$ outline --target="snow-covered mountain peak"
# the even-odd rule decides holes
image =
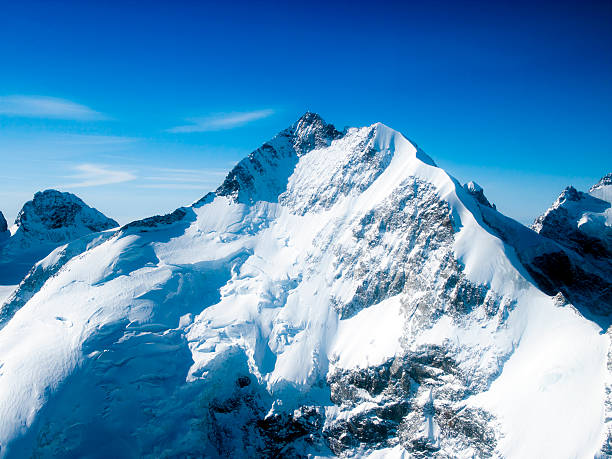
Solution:
[[[535,231],[545,236],[556,240],[562,238],[568,241],[579,236],[566,237],[568,230],[572,232],[578,230],[587,235],[598,238],[605,236],[610,231],[605,227],[612,227],[611,202],[600,198],[596,194],[604,196],[609,186],[597,184],[589,193],[582,192],[571,186],[566,187],[548,210],[536,219],[532,226]]]
[[[542,290],[552,293],[558,290],[581,310],[597,316],[605,329],[609,324],[612,311],[612,296],[608,295],[612,288],[612,209],[611,202],[605,199],[605,193],[608,188],[605,178],[587,194],[570,186],[564,189],[550,208],[535,220],[532,229],[545,239],[534,240],[533,249],[519,251],[532,275],[539,283]]]
[[[580,192],[572,186],[567,186],[562,192],[558,198],[554,205],[558,207],[567,201],[576,201],[574,202],[580,201],[584,197],[582,192]]]
[[[612,173],[609,173],[605,175],[594,185],[593,185],[589,191],[593,191],[596,189],[606,186],[612,186]]]
[[[207,195],[195,204],[198,206],[210,201],[213,196],[227,196],[236,202],[251,203],[259,201],[275,202],[286,187],[287,181],[300,157],[312,150],[329,146],[335,140],[343,136],[334,126],[325,122],[318,114],[307,112],[290,127],[282,131],[272,139],[250,154],[232,169],[221,186],[212,194]]]
[[[30,244],[36,241],[45,241],[56,243],[71,240],[80,235],[107,230],[118,226],[117,222],[107,217],[97,210],[89,206],[78,197],[71,193],[49,189],[35,194],[33,199],[24,204],[15,221],[17,228],[14,236],[22,236],[24,244]]]
[[[299,157],[311,150],[328,146],[332,140],[339,138],[343,135],[331,124],[326,123],[319,114],[311,112],[306,112],[288,129],[286,133],[280,135],[286,135],[290,138],[293,138],[293,143]]]
[[[219,188],[190,207],[70,242],[38,263],[0,312],[0,444],[14,457],[65,455],[99,450],[107,456],[147,457],[174,456],[219,457],[395,456],[486,457],[593,456],[606,438],[604,408],[608,339],[596,325],[535,287],[516,253],[542,237],[475,200],[476,184],[466,189],[400,133],[380,123],[341,132],[309,112],[236,165]],[[127,440],[110,445],[99,433]],[[529,244],[512,244],[517,238]]]
[[[601,178],[599,182],[592,186],[589,191],[590,194],[598,198],[612,203],[612,173],[608,173],[608,174]]]
[[[5,237],[0,246],[0,285],[18,283],[29,270],[35,262],[40,260],[50,253],[57,246],[74,240],[89,234],[107,230],[118,226],[117,222],[107,217],[97,210],[89,206],[74,194],[52,190],[45,190],[34,195],[33,199],[24,204],[10,230],[10,237]]]
[[[340,152],[324,160],[341,167],[353,168],[354,164],[360,163],[360,173],[368,170],[374,175],[387,165],[378,162],[383,156],[388,160],[392,159],[388,152],[394,150],[397,139],[403,145],[402,150],[408,147],[411,151],[410,156],[427,165],[435,166],[434,161],[399,133],[379,122],[367,127],[351,128],[344,132],[339,132],[332,124],[326,123],[317,113],[307,112],[296,122],[254,151],[236,165],[228,175],[223,183],[214,193],[210,193],[196,203],[196,207],[211,201],[216,196],[226,196],[237,202],[252,203],[259,201],[276,202],[287,189],[288,182],[301,158],[329,148],[334,152]],[[330,170],[325,170],[322,176],[312,174],[312,182],[326,182],[332,186]],[[334,147],[333,142],[340,142],[339,146]],[[336,173],[344,174],[343,172],[335,169]],[[350,185],[345,184],[345,192]],[[376,156],[375,152],[382,153]],[[314,161],[310,159],[305,162]]]

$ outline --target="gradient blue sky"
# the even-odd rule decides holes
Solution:
[[[460,181],[477,180],[502,212],[527,223],[549,206],[564,186],[572,184],[583,190],[612,170],[612,1],[603,2],[299,2],[139,2],[0,2],[0,208],[10,221],[36,190],[53,187],[73,192],[122,223],[189,204],[218,185],[233,164],[310,109],[338,127],[367,125],[380,121],[406,134]]]

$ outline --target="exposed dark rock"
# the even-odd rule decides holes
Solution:
[[[223,183],[215,192],[215,196],[227,196],[238,202],[247,203],[252,203],[256,201],[266,201],[273,202],[277,201],[278,197],[286,188],[288,178],[292,174],[299,157],[314,149],[328,146],[332,141],[341,137],[342,133],[336,130],[333,125],[325,123],[321,117],[314,113],[307,112],[294,124],[263,145],[237,164],[230,172]]]
[[[118,226],[117,222],[105,216],[98,211],[88,206],[78,197],[70,193],[61,192],[54,190],[47,190],[35,194],[33,199],[25,204],[17,216],[15,223],[24,233],[32,232],[39,233],[46,230],[56,229],[73,226],[79,222],[92,232],[98,232]]]
[[[433,453],[450,442],[472,447],[485,457],[494,451],[496,440],[493,430],[489,425],[493,417],[485,411],[461,407],[459,403],[476,391],[470,388],[469,377],[461,372],[448,350],[441,347],[427,347],[391,360],[380,366],[362,369],[338,371],[328,377],[332,402],[348,413],[352,407],[375,401],[375,405],[352,416],[347,415],[328,421],[325,435],[333,452],[340,456],[348,450],[391,447],[399,441],[406,450],[417,457]],[[429,424],[439,426],[442,435],[435,439],[422,435],[423,424]],[[423,394],[429,394],[427,402],[422,403]]]
[[[188,214],[184,208],[178,208],[172,212],[164,215],[158,215],[140,220],[134,221],[125,225],[120,229],[124,230],[132,228],[138,228],[145,232],[149,228],[155,228],[161,226],[170,225],[183,219]]]
[[[8,229],[7,221],[6,220],[2,212],[0,212],[0,233],[3,233],[7,231]]]

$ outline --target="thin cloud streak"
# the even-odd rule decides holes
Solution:
[[[186,169],[164,168],[153,168],[158,174],[142,177],[143,181],[147,181],[150,183],[139,184],[135,186],[139,188],[162,189],[172,189],[181,190],[196,189],[206,191],[219,186],[227,172],[226,170],[212,169]]]
[[[129,144],[137,142],[140,139],[133,137],[105,135],[79,134],[64,134],[58,136],[54,139],[56,143],[68,145],[77,145],[108,146]]]
[[[109,168],[109,166],[92,164],[81,164],[74,167],[74,169],[79,172],[69,177],[79,181],[62,185],[66,188],[75,188],[99,186],[121,183],[134,180],[138,177],[129,172]]]
[[[212,183],[195,184],[181,183],[164,183],[145,185],[137,185],[136,188],[155,189],[171,189],[180,190],[178,189],[187,190],[192,190],[190,189],[199,190],[205,192],[209,191],[219,185]]]
[[[109,119],[108,117],[86,106],[64,99],[45,96],[34,96],[13,95],[0,97],[0,115],[17,117],[36,118],[50,118],[66,120],[86,121],[103,120]]]
[[[193,175],[201,175],[205,174],[220,175],[226,175],[228,170],[222,169],[190,169],[168,168],[153,168],[154,170],[162,172],[167,172],[180,174]]]
[[[191,124],[176,127],[168,129],[167,132],[176,133],[182,133],[205,132],[227,130],[243,126],[251,122],[269,117],[275,113],[273,109],[260,110],[248,112],[220,113],[208,117],[187,119]]]
[[[162,173],[159,173],[142,178],[145,180],[149,180],[163,182],[192,182],[199,183],[208,182],[212,180],[218,180],[224,178],[228,172],[227,170],[194,170],[187,172],[170,172],[158,171]]]

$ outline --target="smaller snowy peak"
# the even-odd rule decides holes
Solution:
[[[77,196],[71,193],[49,189],[35,194],[33,199],[25,204],[17,216],[15,224],[26,231],[31,231],[39,228],[37,223],[47,229],[55,229],[68,226],[83,225],[92,232],[105,230],[118,226],[117,222],[107,217],[97,210],[89,206]]]
[[[545,239],[534,243],[535,251],[527,247],[517,250],[520,258],[542,290],[549,294],[562,293],[579,311],[587,311],[597,317],[608,317],[612,312],[612,298],[606,293],[612,291],[612,210],[611,203],[594,195],[593,190],[601,190],[606,187],[605,178],[588,193],[582,192],[571,186],[565,188],[550,208],[533,222],[532,229]],[[607,328],[609,324],[609,318],[602,321],[602,327]],[[545,240],[554,242],[557,247],[548,245]],[[528,236],[523,240],[527,242]]]
[[[607,201],[612,203],[612,173],[608,173],[608,174],[601,178],[599,182],[592,186],[589,191],[589,194],[600,199]]]
[[[612,173],[608,173],[600,179],[600,180],[597,184],[593,185],[589,191],[591,192],[597,189],[607,186],[612,186]]]
[[[491,208],[496,209],[495,205],[490,203],[486,197],[483,189],[480,185],[473,181],[470,181],[463,185],[464,190],[466,191],[476,199],[476,201],[483,205]]]
[[[585,223],[589,216],[593,216],[597,214],[602,214],[610,207],[610,203],[596,197],[591,194],[579,191],[572,186],[568,186],[562,192],[552,206],[542,215],[537,218],[532,226],[533,230],[539,233],[549,233],[554,234],[557,230],[559,226],[565,226],[569,225],[579,227]]]
[[[52,190],[46,190],[35,194],[33,199],[24,204],[15,221],[17,229],[14,236],[22,239],[22,245],[26,246],[32,243],[39,242],[60,243],[74,239],[89,233],[110,229],[119,226],[116,221],[107,217],[97,210],[89,206],[74,194]]]
[[[15,225],[11,229],[12,235],[6,232],[0,247],[0,285],[18,284],[35,263],[48,255],[54,248],[87,235],[117,227],[118,223],[114,220],[107,217],[97,210],[89,206],[74,194],[52,190],[35,193],[33,199],[24,204],[15,221]]]
[[[582,192],[569,185],[559,196],[552,206],[542,215],[535,220],[532,229],[541,235],[553,240],[583,256],[612,260],[612,210],[610,202],[593,195],[592,191],[588,193]],[[606,185],[597,187],[595,191],[604,189]]]

